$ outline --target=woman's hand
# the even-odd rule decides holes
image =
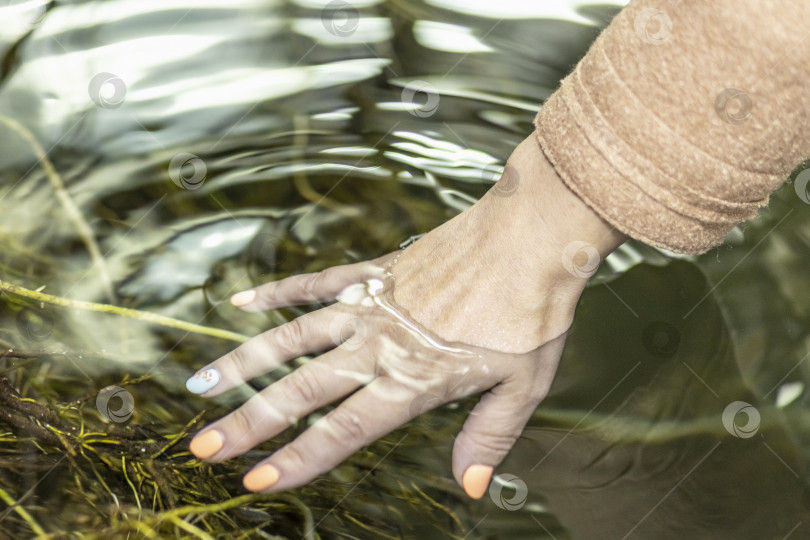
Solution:
[[[624,240],[564,186],[530,135],[512,154],[502,179],[475,206],[420,239],[404,251],[364,263],[331,268],[315,274],[298,275],[233,295],[232,302],[246,311],[256,311],[317,302],[341,301],[261,334],[198,372],[188,383],[189,390],[209,398],[305,354],[327,351],[248,400],[242,407],[204,429],[191,443],[191,451],[199,458],[220,461],[234,457],[275,436],[307,414],[342,398],[347,398],[297,438],[254,467],[243,479],[246,489],[280,491],[302,485],[334,467],[357,450],[430,409],[475,393],[484,393],[456,440],[453,453],[453,474],[471,498],[484,495],[494,467],[505,457],[551,384],[579,295],[601,259]]]

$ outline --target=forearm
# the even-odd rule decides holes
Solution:
[[[798,22],[810,20],[810,4],[797,1],[665,1],[643,0],[631,2],[594,43],[586,56],[543,107],[536,118],[537,136],[543,151],[567,186],[609,223],[634,238],[676,251],[701,252],[720,242],[733,225],[750,218],[810,150],[810,95],[805,88],[810,76],[810,40],[803,41],[806,32],[796,31]]]

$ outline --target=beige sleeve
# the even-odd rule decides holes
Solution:
[[[734,225],[755,216],[758,208],[767,204],[770,193],[782,184],[794,167],[810,154],[810,2],[803,0],[634,0],[616,17],[538,113],[535,122],[540,146],[565,183],[604,219],[623,232],[646,243],[680,252],[699,253],[721,242]]]

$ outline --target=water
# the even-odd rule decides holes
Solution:
[[[249,316],[221,303],[231,292],[281,276],[379,256],[457,214],[488,189],[513,147],[529,133],[534,112],[619,7],[533,2],[363,1],[352,11],[322,11],[326,3],[313,0],[217,2],[75,2],[52,5],[36,0],[0,4],[2,70],[0,113],[23,124],[47,152],[96,243],[110,281],[95,267],[77,225],[28,142],[4,124],[0,154],[0,279],[62,297],[122,305],[252,335],[306,311],[300,308]],[[322,537],[485,538],[798,538],[808,535],[809,516],[807,403],[808,249],[810,230],[807,204],[789,183],[755,221],[736,231],[724,245],[699,258],[679,259],[633,243],[609,259],[583,296],[557,378],[549,395],[498,473],[517,477],[511,485],[471,503],[454,485],[449,470],[452,438],[475,400],[441,408],[362,451],[335,472],[294,494],[309,507]],[[55,308],[8,295],[2,316],[3,344],[21,354],[5,355],[0,370],[23,394],[48,403],[65,404],[98,424],[94,400],[104,386],[121,384],[135,398],[126,433],[177,433],[204,408],[207,421],[220,417],[253,390],[232,393],[212,404],[184,392],[185,377],[235,344],[82,310]],[[120,474],[101,468],[113,494],[86,501],[76,494],[71,461],[47,444],[44,451],[4,440],[0,486],[48,532],[94,533],[94,520],[124,524],[147,519]],[[228,515],[236,523],[287,537],[303,536],[306,513],[255,503]],[[207,491],[197,503],[222,502],[243,494],[236,474],[291,437],[289,433],[234,463],[224,491]],[[30,537],[25,520],[4,501],[0,507],[0,535]],[[736,401],[751,404],[759,423],[742,413],[724,427],[723,412]]]

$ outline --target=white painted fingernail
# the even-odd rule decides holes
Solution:
[[[220,380],[220,374],[216,369],[210,368],[196,373],[186,381],[186,388],[191,392],[197,394],[203,394],[215,386]]]
[[[341,303],[349,305],[359,305],[367,295],[367,287],[365,283],[357,283],[359,284],[354,284],[347,287],[335,298]]]

